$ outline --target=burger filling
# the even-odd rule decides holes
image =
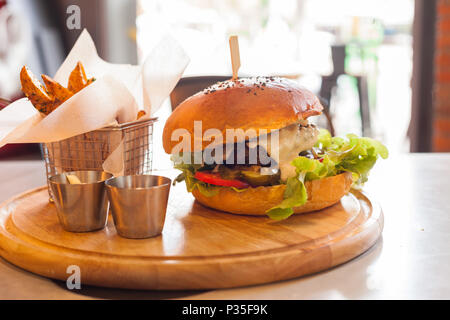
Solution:
[[[193,160],[188,163],[181,161],[187,158],[180,154],[171,156],[176,168],[183,172],[173,182],[185,181],[187,189],[190,193],[196,188],[206,196],[212,196],[218,193],[221,188],[230,188],[236,192],[241,192],[249,188],[286,184],[284,199],[280,204],[266,212],[272,219],[285,219],[293,213],[293,208],[303,205],[308,199],[304,182],[336,175],[345,172],[352,172],[355,188],[366,182],[369,171],[375,163],[378,157],[387,158],[388,152],[385,146],[375,140],[350,134],[346,138],[332,137],[328,131],[323,129],[319,130],[313,125],[305,121],[301,122],[284,128],[273,133],[243,142],[234,144],[232,148],[223,146],[223,159],[195,164]],[[271,139],[273,134],[278,134],[278,139]],[[237,150],[244,150],[244,154],[240,154]],[[191,154],[188,158],[193,159],[195,154]]]
[[[267,153],[275,162],[278,166],[280,173],[280,177],[282,181],[286,181],[289,177],[293,177],[296,175],[295,168],[291,163],[297,156],[298,158],[300,152],[313,148],[317,141],[319,132],[315,125],[305,122],[298,124],[294,124],[280,130],[279,131],[278,143],[272,144],[271,133],[258,139],[249,143],[253,145],[265,146]]]

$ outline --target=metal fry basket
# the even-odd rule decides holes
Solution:
[[[122,124],[118,126],[111,126],[82,134],[60,141],[42,144],[42,152],[46,167],[47,181],[51,176],[65,172],[85,170],[92,170],[103,171],[102,164],[116,149],[123,154],[121,156],[125,175],[150,174],[152,169],[152,147],[153,125],[157,118],[152,118],[146,120],[138,121]],[[50,200],[54,199],[49,186]],[[122,152],[118,148],[121,143],[123,144]]]

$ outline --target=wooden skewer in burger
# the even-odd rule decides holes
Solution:
[[[315,211],[335,204],[353,187],[361,186],[367,179],[368,173],[379,157],[386,158],[389,152],[379,141],[350,134],[347,138],[333,137],[325,130],[321,130],[307,121],[310,116],[320,115],[323,108],[316,96],[293,81],[277,77],[236,78],[240,62],[236,60],[236,40],[229,39],[233,70],[233,79],[217,83],[188,98],[177,107],[166,122],[163,133],[163,146],[165,151],[171,155],[176,168],[183,171],[174,182],[185,181],[187,189],[202,205],[231,213],[251,215],[267,215],[274,219],[284,219],[293,214]],[[230,129],[244,134],[228,134]]]

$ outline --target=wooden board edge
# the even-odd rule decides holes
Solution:
[[[0,225],[0,255],[12,263],[24,269],[46,277],[62,280],[66,280],[68,276],[67,267],[71,265],[79,265],[82,270],[82,283],[92,285],[133,289],[179,290],[228,288],[266,283],[295,278],[301,276],[318,272],[346,262],[360,255],[372,246],[381,234],[383,223],[383,214],[378,206],[378,218],[372,220],[372,226],[364,232],[357,232],[352,235],[358,237],[357,242],[351,246],[355,249],[352,254],[338,252],[346,249],[351,238],[344,239],[332,245],[325,245],[316,249],[313,253],[296,249],[272,254],[246,256],[242,259],[215,259],[206,264],[206,259],[197,259],[193,261],[183,260],[183,264],[187,263],[198,270],[195,274],[191,272],[183,273],[178,264],[170,261],[139,261],[139,259],[123,259],[123,256],[103,256],[101,264],[97,258],[98,253],[84,257],[70,250],[64,253],[64,259],[61,258],[61,254],[51,248],[43,248],[34,246],[10,235],[5,234],[4,224]],[[247,270],[243,280],[229,278],[225,281],[215,276],[218,269],[226,277],[238,270]],[[0,208],[6,204],[27,194],[40,191],[47,186],[43,186],[23,193],[3,203]],[[114,274],[106,275],[100,271],[110,262],[114,267]],[[133,276],[122,277],[130,268],[130,263],[134,263],[133,267],[137,270]],[[283,269],[280,266],[293,260],[297,262],[296,266]],[[195,279],[203,279],[208,278],[207,285],[200,286],[195,283]],[[191,281],[184,282],[180,281],[174,286],[174,278],[186,279],[191,276]],[[313,261],[317,261],[317,255],[321,256],[323,263],[313,265]],[[372,205],[376,204],[365,193],[361,192]],[[21,255],[14,255],[9,252],[21,250]],[[258,264],[264,266],[259,272],[255,269]],[[155,274],[160,276],[159,280],[155,280]],[[302,259],[302,263],[298,263],[298,259]]]

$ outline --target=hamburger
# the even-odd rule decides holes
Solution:
[[[187,190],[204,206],[230,213],[249,215],[267,215],[273,219],[285,219],[291,215],[318,210],[335,204],[354,187],[360,187],[367,179],[369,172],[379,157],[387,158],[389,152],[378,140],[349,134],[345,137],[332,137],[327,130],[318,128],[308,121],[308,117],[321,115],[323,107],[316,96],[293,81],[277,77],[254,77],[219,82],[186,99],[175,109],[166,122],[163,132],[163,148],[170,155],[175,167],[182,171],[173,183],[185,181]]]

